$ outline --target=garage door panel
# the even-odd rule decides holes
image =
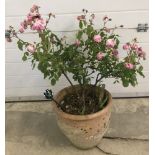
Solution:
[[[119,25],[124,24],[124,27],[131,28],[136,28],[139,22],[142,23],[148,23],[148,12],[146,11],[142,11],[144,12],[136,12],[138,13],[132,12],[128,12],[124,13],[120,12],[116,13],[108,13],[109,16],[113,18],[113,21],[109,23],[110,28],[115,26],[115,24],[119,26]],[[69,31],[76,30],[78,27],[78,23],[76,19],[76,16],[78,15],[61,15],[56,18],[49,23],[49,28],[52,28],[53,31]],[[126,30],[117,30],[116,33],[117,33],[121,36],[120,41],[123,43],[132,39],[135,37],[137,37],[140,43],[141,42],[148,42],[148,32],[146,33],[137,33],[135,29],[128,30],[124,29]],[[16,29],[20,28],[19,27],[20,22],[25,18],[23,17],[8,17],[10,18],[6,18],[6,29],[11,25]],[[41,40],[34,34],[22,34],[20,35],[21,39],[32,42]],[[67,40],[72,43],[75,39],[75,31],[73,34],[72,32],[66,33],[54,32],[57,34],[61,37],[62,36],[67,36]],[[97,28],[101,28],[102,20],[102,19],[105,14],[103,13],[99,14],[97,14],[96,17],[95,27]],[[13,43],[6,43],[6,48],[16,48],[16,41],[11,42]],[[59,23],[64,23],[62,24],[57,24]]]
[[[118,26],[123,24],[125,28],[126,27],[135,27],[137,26],[137,22],[148,22],[148,15],[149,17],[148,11],[142,11],[136,12],[132,11],[134,12],[106,12],[96,13],[95,15],[94,25],[95,23],[96,28],[101,28],[101,25],[103,25],[103,17],[106,15],[111,18],[112,18],[112,22],[108,22],[107,26],[114,27],[112,26],[118,25]],[[77,16],[81,14],[73,14],[67,15],[63,14],[65,15],[57,15],[54,19],[52,18],[48,25],[48,27],[52,28],[53,31],[65,31],[74,30],[78,28],[78,25]],[[19,16],[15,17],[6,17],[6,28],[11,25],[15,28],[17,29],[20,25],[20,23],[27,17],[25,16]],[[43,18],[47,19],[49,17],[47,16],[43,16]],[[64,24],[59,24],[62,23]]]
[[[36,87],[48,87],[50,84],[49,80],[44,80],[43,77],[38,75],[39,76],[28,75],[24,78],[28,79],[25,81],[23,78],[23,76],[7,76],[6,79],[6,83],[5,87],[8,88],[14,88],[27,87],[31,87],[29,88]]]
[[[22,75],[17,76],[18,75],[14,76],[7,76],[6,78],[6,82],[5,86],[7,89],[10,88],[25,88],[30,87],[28,88],[37,87],[48,87],[52,86],[50,84],[50,80],[46,79],[43,79],[43,76],[35,75],[25,75],[25,77],[24,79]],[[138,76],[138,82],[140,85],[146,83],[148,83],[149,79],[148,75],[148,71],[146,71],[145,73],[144,71],[145,78],[144,78],[140,76]],[[102,81],[106,83],[106,85],[110,85],[111,86],[115,80],[113,79],[105,79]],[[60,79],[58,82],[59,85],[63,85],[63,83],[68,83],[68,82],[62,75]],[[72,76],[73,75],[70,75],[70,79],[72,80],[75,85],[77,83],[73,81]],[[95,81],[96,80],[92,80],[93,84]],[[96,78],[96,75],[95,76]],[[116,85],[117,87],[117,84]]]
[[[138,76],[139,85],[135,87],[131,87],[125,88],[120,84],[113,85],[113,79],[103,80],[106,84],[106,88],[111,92],[114,97],[147,96],[149,91],[149,85],[148,87],[149,77],[149,32],[137,32],[135,28],[136,28],[139,23],[149,23],[148,2],[147,0],[132,0],[128,1],[120,0],[115,1],[111,0],[90,0],[73,0],[65,0],[61,1],[53,0],[52,1],[48,0],[44,1],[38,0],[33,1],[21,0],[23,1],[15,0],[6,0],[6,30],[10,24],[18,30],[20,22],[24,20],[25,16],[29,11],[29,9],[34,3],[41,6],[41,12],[46,19],[49,12],[52,12],[56,14],[56,18],[51,20],[49,27],[60,37],[67,36],[67,42],[72,43],[75,41],[75,34],[78,27],[78,21],[76,20],[77,16],[81,14],[81,10],[84,8],[96,14],[95,21],[95,28],[101,28],[102,18],[106,15],[112,18],[112,21],[107,25],[110,27],[118,26],[123,24],[125,28],[132,28],[130,29],[120,29],[115,31],[120,35],[120,49],[119,47],[120,58],[124,57],[127,54],[122,49],[123,44],[132,39],[137,37],[139,44],[143,48],[146,53],[146,61],[142,62],[144,69],[145,78]],[[29,99],[32,97],[36,98],[36,100],[39,95],[42,99],[44,98],[43,93],[47,88],[51,88],[55,93],[64,87],[69,85],[69,84],[62,75],[56,86],[51,86],[48,79],[44,80],[41,72],[36,69],[32,70],[31,63],[22,61],[23,52],[19,51],[17,47],[15,39],[13,42],[9,43],[6,42],[6,54],[5,52],[6,60],[6,98],[11,98],[12,101],[14,98],[18,98],[18,100],[22,100],[22,97]],[[36,42],[40,40],[35,34],[19,34],[21,38],[31,43]],[[72,32],[61,32],[63,31],[74,31]],[[73,77],[70,74],[69,77]],[[66,8],[66,3],[68,4]],[[75,84],[77,82],[72,82]]]
[[[63,83],[65,84],[55,86],[43,87],[34,87],[12,88],[6,88],[6,97],[26,97],[27,95],[27,99],[31,99],[28,97],[32,97],[39,96],[45,98],[43,97],[43,93],[48,87],[48,89],[52,89],[55,95],[59,90],[60,90],[66,86],[70,86],[69,85],[68,83]],[[130,97],[143,96],[147,96],[149,91],[148,83],[142,83],[135,87],[129,87],[125,88],[121,85],[118,85],[118,84],[114,86],[110,85],[106,85],[106,89],[110,91],[112,93],[113,97]],[[36,98],[37,100],[37,97]]]
[[[6,69],[6,73],[5,71],[6,76],[13,75],[18,75],[16,76],[20,75],[24,75],[22,76],[29,75],[38,75],[42,76],[42,75],[39,70],[36,69],[36,67],[33,71],[31,68],[32,68],[30,63],[24,62],[26,63],[22,62],[20,63],[6,63],[5,67]]]
[[[93,12],[100,12],[104,10],[105,11],[116,11],[133,10],[148,10],[148,2],[147,0],[143,0],[143,2],[140,0],[132,0],[128,1],[120,0],[115,1],[111,0],[97,0],[99,1],[93,0],[73,0],[75,1],[69,0],[64,0],[60,1],[56,0],[48,0],[44,1],[38,0],[29,0],[21,0],[23,1],[15,0],[6,0],[6,16],[14,16],[25,15],[28,11],[29,9],[34,3],[42,7],[41,8],[42,13],[46,14],[50,12],[56,13],[59,14],[71,14],[79,12],[84,8],[89,10]],[[66,8],[66,4],[67,2],[67,6]]]

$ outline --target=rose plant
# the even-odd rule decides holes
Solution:
[[[10,42],[14,36],[17,40],[18,48],[24,52],[23,57],[22,56],[23,61],[30,59],[32,63],[32,68],[34,68],[37,64],[37,68],[44,74],[44,78],[48,78],[54,86],[61,76],[63,74],[70,84],[74,87],[67,73],[71,73],[73,79],[82,87],[89,84],[90,85],[99,86],[103,85],[103,79],[110,78],[114,78],[114,83],[121,82],[125,88],[130,85],[134,86],[138,84],[137,78],[137,74],[138,74],[144,77],[143,71],[143,67],[141,64],[141,59],[145,60],[145,53],[142,48],[138,46],[136,38],[129,42],[123,45],[123,51],[127,55],[123,58],[119,58],[119,35],[113,32],[116,29],[120,27],[110,28],[106,27],[106,23],[112,20],[107,16],[103,17],[103,26],[99,29],[95,29],[94,26],[95,15],[91,14],[88,18],[88,11],[83,9],[83,14],[77,17],[79,24],[79,29],[76,34],[75,41],[71,43],[67,43],[64,38],[60,38],[55,34],[47,27],[51,17],[55,18],[54,14],[50,13],[48,19],[44,19],[39,12],[39,6],[33,5],[25,20],[20,23],[19,29],[17,32],[11,25],[8,31],[9,35],[5,38]],[[23,33],[28,29],[34,31],[39,37],[41,41],[31,43],[21,39],[18,34]],[[92,79],[95,79],[95,83],[92,83]]]
[[[24,52],[22,59],[24,61],[31,60],[33,70],[36,66],[43,74],[44,78],[48,78],[51,82],[51,85],[55,85],[56,83],[62,75],[67,79],[71,86],[70,88],[66,88],[60,92],[58,98],[52,98],[56,104],[63,112],[75,115],[88,115],[88,117],[76,117],[71,115],[67,115],[57,110],[61,117],[59,119],[63,131],[71,141],[79,147],[86,148],[94,146],[101,138],[102,135],[99,129],[93,128],[94,135],[98,132],[100,138],[96,140],[93,139],[90,143],[85,142],[82,138],[80,139],[81,134],[71,138],[68,133],[68,129],[77,130],[71,125],[66,130],[66,124],[62,127],[66,119],[70,116],[69,122],[73,119],[75,124],[75,120],[78,120],[77,126],[80,126],[80,120],[90,119],[89,114],[97,113],[98,111],[102,112],[92,116],[92,119],[101,114],[105,107],[105,111],[102,115],[109,115],[106,117],[110,117],[109,111],[109,107],[111,100],[111,96],[104,88],[103,79],[112,78],[115,84],[121,82],[125,88],[130,85],[135,86],[138,84],[137,77],[139,75],[144,77],[143,71],[142,60],[145,60],[145,53],[138,43],[137,38],[123,45],[122,49],[120,52],[120,39],[119,35],[115,33],[115,30],[122,27],[122,25],[114,28],[108,28],[107,25],[112,19],[107,16],[103,17],[103,24],[100,29],[96,29],[94,24],[95,14],[89,14],[87,10],[83,9],[83,14],[77,17],[77,21],[79,25],[79,29],[77,31],[73,42],[67,42],[65,37],[59,37],[47,27],[51,17],[55,18],[55,15],[51,13],[48,15],[48,19],[43,18],[39,11],[39,6],[33,5],[25,20],[20,23],[19,30],[16,31],[11,25],[6,34],[6,41],[11,42],[13,37],[17,39],[17,44],[19,49]],[[20,38],[20,34],[25,33],[28,29],[33,31],[41,40],[37,42],[28,42]],[[100,124],[104,124],[104,127],[102,126],[101,130],[107,126],[108,120],[103,118]],[[77,82],[78,86],[73,84],[70,78],[72,76],[73,80]],[[81,132],[85,131],[85,134],[89,133],[86,129],[80,128]],[[86,126],[95,126],[88,121]],[[119,56],[121,51],[124,52],[124,57]],[[92,138],[89,134],[88,140]],[[97,123],[95,119],[93,123]],[[78,142],[74,142],[76,138]],[[63,122],[61,120],[63,116]]]

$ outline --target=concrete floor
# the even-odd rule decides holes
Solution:
[[[88,155],[105,155],[110,153],[111,155],[115,154],[120,155],[148,155],[148,119],[148,106],[149,102],[147,98],[140,98],[136,99],[114,99],[113,102],[112,116],[111,119],[110,126],[105,136],[101,142],[98,146],[92,149],[88,150],[80,150],[76,148],[66,139],[57,126],[55,119],[55,115],[53,111],[51,103],[49,101],[39,102],[24,102],[10,103],[6,103],[6,155]]]

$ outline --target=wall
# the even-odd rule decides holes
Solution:
[[[14,0],[6,0],[6,28],[10,25],[15,26],[13,27],[18,28],[19,24],[25,17],[28,12],[30,7],[34,4],[41,6],[40,12],[45,16],[50,12],[54,13],[57,18],[52,20],[49,25],[54,31],[71,30],[77,29],[78,24],[76,20],[76,16],[81,14],[81,10],[84,8],[96,14],[96,28],[100,27],[101,22],[104,15],[107,15],[113,19],[109,26],[121,25],[122,23],[126,27],[132,28],[137,27],[138,23],[148,23],[148,0],[119,0],[115,1],[111,0],[63,0],[48,0],[44,1],[38,0],[32,1],[34,0],[20,0],[22,1]],[[50,82],[47,80],[43,80],[43,75],[37,70],[32,71],[30,62],[21,62],[22,52],[18,50],[16,46],[16,42],[15,41],[11,43],[6,43],[6,100],[22,100],[23,98],[28,99],[34,98],[43,97],[42,93],[43,93],[45,89],[50,88],[56,92],[63,87],[68,85],[67,81],[62,77],[56,86],[50,86]],[[133,87],[123,88],[120,84],[114,85],[112,80],[105,80],[106,88],[112,92],[113,96],[148,96],[148,77],[149,73],[148,64],[149,53],[148,42],[148,32],[137,33],[135,29],[129,29],[127,30],[119,30],[117,31],[121,37],[121,45],[127,41],[131,40],[132,38],[137,37],[139,41],[139,44],[143,47],[147,54],[147,60],[143,63],[144,67],[145,78],[139,77],[139,85],[133,89]],[[33,34],[29,35],[25,34],[20,36],[29,41],[36,41],[38,38]],[[61,36],[65,35],[69,37],[70,41],[74,40],[73,33],[75,32],[69,32],[65,33],[59,32],[55,32]],[[123,51],[121,51],[121,56],[123,56]]]

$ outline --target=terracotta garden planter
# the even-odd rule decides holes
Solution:
[[[87,149],[91,148],[95,146],[100,142],[106,131],[108,127],[111,113],[112,98],[110,93],[106,90],[106,92],[109,96],[108,104],[102,110],[92,114],[84,115],[74,115],[63,112],[60,108],[57,107],[55,103],[55,109],[54,107],[57,117],[57,123],[59,127],[66,137],[77,147],[83,149]],[[67,87],[56,93],[58,94],[54,97],[56,101],[60,103],[63,99],[66,94],[74,92],[72,87]],[[79,86],[78,85],[74,86],[78,89],[79,89]]]

